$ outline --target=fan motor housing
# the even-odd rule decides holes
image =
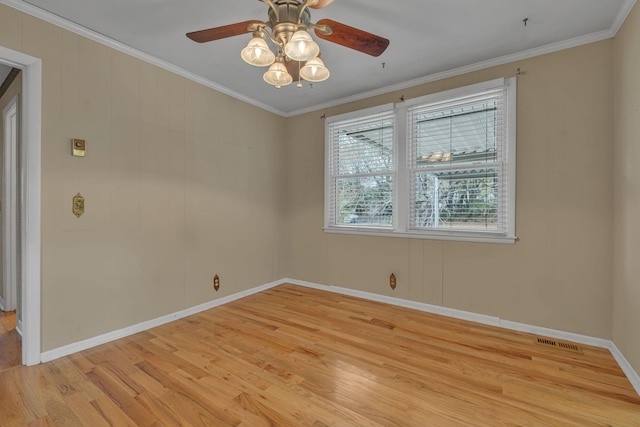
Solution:
[[[293,0],[279,0],[273,3],[275,8],[270,8],[268,12],[269,20],[269,25],[272,30],[272,35],[275,39],[280,41],[284,44],[289,40],[295,31],[301,26],[307,27],[310,22],[310,12],[306,7],[300,15],[300,9],[302,5],[299,1]]]

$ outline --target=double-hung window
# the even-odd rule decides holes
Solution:
[[[394,113],[393,104],[360,112],[353,120],[347,118],[331,123],[328,128],[328,159],[330,167],[329,185],[330,191],[327,215],[330,219],[330,225],[339,226],[347,226],[351,229],[377,228],[392,231],[394,227],[393,215],[394,199],[394,180],[396,175],[395,134]]]
[[[501,79],[418,98],[394,105],[388,105],[328,118],[326,126],[326,164],[325,231],[333,232],[493,242],[514,242],[515,235],[515,79]]]

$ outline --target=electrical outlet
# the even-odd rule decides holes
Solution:
[[[213,285],[216,292],[219,290],[220,286],[220,279],[218,275],[216,274],[214,277],[213,281]]]
[[[392,273],[390,276],[389,283],[392,290],[395,290],[397,285],[397,280],[395,274]]]

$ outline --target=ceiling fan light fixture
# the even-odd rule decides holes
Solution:
[[[321,82],[328,79],[330,75],[329,71],[320,57],[316,57],[311,59],[301,68],[300,72],[300,76],[304,79],[311,82]]]
[[[241,52],[241,58],[252,66],[271,66],[263,76],[264,81],[278,88],[291,84],[295,76],[300,88],[302,79],[311,82],[321,82],[329,78],[330,72],[319,57],[320,48],[309,33],[313,30],[316,37],[376,57],[382,54],[389,45],[389,40],[371,33],[328,19],[321,19],[313,24],[309,9],[322,9],[334,0],[260,0],[269,6],[267,21],[251,20],[192,32],[185,34],[190,40],[200,43],[223,39],[247,33],[253,33],[253,38]],[[270,44],[276,48],[271,50]]]
[[[284,48],[286,55],[293,60],[300,61],[307,61],[317,56],[320,50],[318,45],[311,37],[305,29],[300,29],[294,33]]]
[[[248,44],[241,52],[241,56],[243,60],[251,65],[258,66],[268,66],[274,63],[275,59],[275,55],[271,50],[260,32],[256,32]]]
[[[272,85],[279,89],[283,86],[286,86],[292,83],[293,79],[289,73],[284,65],[281,57],[278,57],[268,70],[263,76],[263,78],[267,83]]]

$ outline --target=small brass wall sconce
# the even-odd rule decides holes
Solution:
[[[79,193],[77,193],[73,198],[73,205],[72,210],[74,214],[77,218],[81,218],[79,217],[84,214],[85,202],[85,198]]]

